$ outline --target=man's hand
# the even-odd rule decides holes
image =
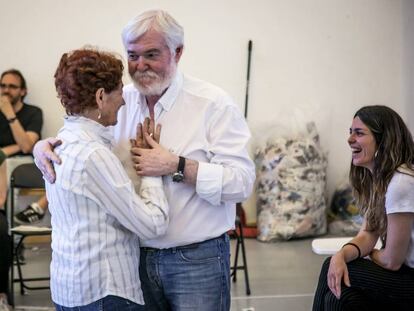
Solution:
[[[10,119],[15,117],[16,116],[12,105],[10,99],[11,98],[7,95],[1,95],[0,98],[0,111],[2,112],[6,119]]]
[[[159,123],[155,128],[155,124],[154,120],[147,117],[144,121],[144,124],[138,123],[136,133],[136,139],[131,139],[131,146],[134,147],[143,148],[147,149],[151,148],[147,141],[146,141],[144,137],[144,133],[146,133],[157,143],[159,143],[160,139],[161,130],[161,126]]]
[[[40,170],[49,183],[54,183],[56,176],[54,168],[52,163],[61,164],[61,160],[53,151],[55,147],[61,145],[62,141],[58,139],[54,138],[46,138],[48,139],[41,140],[36,143],[33,150],[33,154],[35,158],[36,165]]]
[[[139,176],[159,176],[168,175],[176,171],[179,159],[178,156],[170,152],[166,149],[160,145],[145,131],[143,131],[143,135],[144,139],[151,149],[136,147],[131,147],[132,158],[134,165],[136,171]]]

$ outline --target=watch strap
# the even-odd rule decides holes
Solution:
[[[8,123],[13,123],[16,119],[17,121],[17,117],[15,117],[17,116],[13,117],[9,119],[7,119]]]
[[[185,158],[181,156],[179,156],[179,160],[177,170],[178,173],[184,174],[185,164]]]

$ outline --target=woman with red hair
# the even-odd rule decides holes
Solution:
[[[59,131],[58,137],[63,143],[54,150],[63,162],[56,166],[56,182],[52,184],[47,183],[46,187],[52,219],[52,241],[51,286],[52,299],[58,310],[143,310],[144,304],[139,278],[139,237],[149,239],[164,234],[168,223],[168,206],[162,186],[161,177],[143,177],[138,196],[120,161],[112,152],[112,135],[110,127],[117,123],[117,112],[125,104],[122,95],[122,78],[123,66],[121,60],[111,54],[90,49],[80,49],[63,55],[55,74],[55,83],[58,96],[67,114],[63,128]]]

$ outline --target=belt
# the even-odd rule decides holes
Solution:
[[[201,245],[205,243],[217,240],[225,239],[227,233],[224,233],[218,237],[214,238],[213,238],[199,242],[175,247],[159,249],[160,248],[145,247],[141,247],[140,249],[147,252],[155,252],[159,251],[170,252],[176,252],[177,250],[192,249],[197,248]]]

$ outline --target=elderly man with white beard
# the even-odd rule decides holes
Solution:
[[[250,136],[250,132],[244,118],[230,96],[216,86],[183,74],[176,69],[184,47],[184,30],[171,15],[161,9],[144,12],[129,22],[122,32],[122,36],[128,59],[128,67],[133,83],[124,87],[123,96],[126,104],[118,112],[118,124],[113,128],[114,140],[114,151],[121,161],[135,185],[139,184],[140,176],[163,176],[164,189],[170,206],[170,223],[165,235],[154,239],[141,241],[140,258],[140,278],[147,310],[230,310],[230,252],[227,231],[234,228],[235,218],[235,203],[245,200],[251,193],[255,177],[255,170],[246,148]],[[60,163],[52,149],[56,143],[56,139],[49,139],[37,144],[35,151],[37,162],[47,178],[53,182],[55,175],[49,160]],[[152,138],[160,136],[159,144]],[[151,148],[141,148],[144,143]]]

